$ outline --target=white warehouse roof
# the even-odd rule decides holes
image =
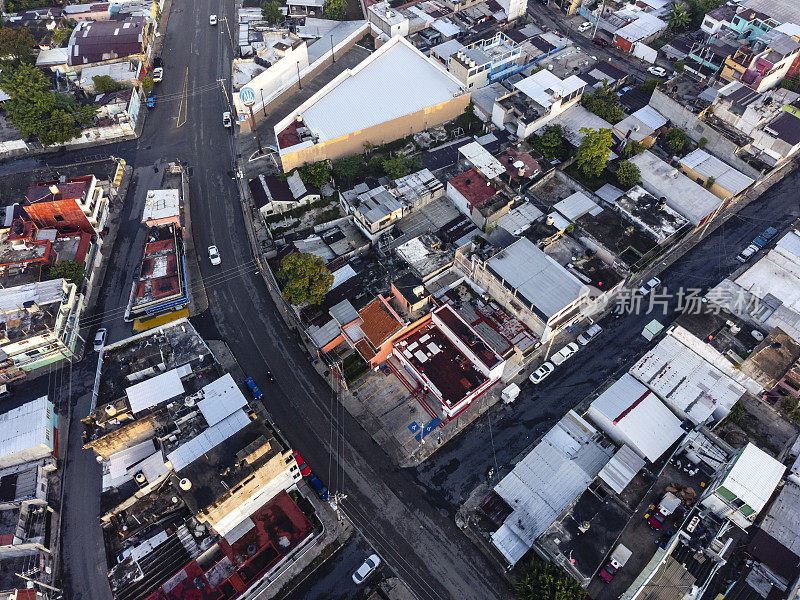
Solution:
[[[53,406],[46,395],[0,415],[0,458],[5,458],[41,445],[52,449],[54,440],[49,432],[50,428],[50,423],[54,417]],[[32,455],[28,460],[35,459]]]
[[[654,463],[684,433],[680,421],[661,401],[653,392],[629,374],[626,373],[590,404],[588,416],[619,443],[626,443],[640,455]]]
[[[753,444],[749,442],[734,460],[732,467],[720,484],[726,488],[758,513],[764,507],[779,483],[786,469],[783,464]]]
[[[569,411],[517,465],[493,489],[508,505],[512,511],[503,524],[492,536],[492,543],[512,566],[531,548],[536,538],[544,532],[554,521],[585,489],[611,457],[613,451],[610,444],[601,442],[597,431],[588,423],[573,411]]]
[[[149,379],[140,382],[128,387],[126,391],[131,410],[135,414],[185,393],[181,377],[186,371],[183,367],[167,371]]]
[[[247,400],[235,382],[231,374],[227,373],[202,388],[203,399],[197,403],[198,407],[209,426],[213,426],[237,410],[247,406]]]
[[[492,180],[506,172],[505,168],[489,151],[476,141],[473,141],[459,148],[459,153],[489,180]]]
[[[728,414],[733,406],[745,392],[744,388],[682,343],[673,336],[666,336],[652,349],[643,355],[629,371],[634,377],[646,385],[679,414],[683,414],[695,424],[703,424],[717,411],[715,420],[719,420]]]
[[[458,80],[447,72],[436,62],[426,57],[403,37],[397,35],[354,68],[346,70],[299,107],[295,113],[302,115],[305,126],[323,142],[339,138],[361,130],[429,108],[466,93]],[[369,106],[368,110],[359,109],[366,101]]]

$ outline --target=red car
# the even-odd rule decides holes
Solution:
[[[298,451],[294,451],[293,456],[297,464],[301,474],[303,477],[307,477],[311,472],[311,468],[307,464]]]
[[[610,44],[609,43],[608,41],[598,36],[593,38],[593,43],[601,47],[606,47]]]

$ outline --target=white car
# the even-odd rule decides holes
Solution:
[[[659,278],[654,277],[638,288],[638,292],[643,296],[649,295],[652,291],[660,286],[661,282]]]
[[[584,21],[581,25],[578,26],[577,30],[582,33],[587,31],[593,27],[592,23],[588,21]]]
[[[162,82],[163,78],[163,68],[161,67],[157,67],[153,69],[153,73],[152,78],[154,83]]]
[[[215,14],[211,14],[209,18],[209,22],[211,26],[213,26],[217,25],[217,15]]]
[[[107,330],[104,328],[100,328],[96,333],[93,344],[93,348],[95,352],[100,352],[103,348],[105,344],[107,335]]]
[[[226,128],[230,128],[232,125],[231,113],[226,111],[227,112],[223,112],[222,119],[223,126]]]
[[[217,265],[221,264],[221,258],[218,250],[216,246],[212,244],[208,249],[209,258],[212,265]]]
[[[555,366],[558,366],[564,362],[569,358],[579,351],[580,347],[576,343],[572,342],[566,345],[553,355],[550,359]]]
[[[578,336],[577,341],[581,346],[585,346],[590,343],[590,341],[596,337],[603,330],[599,324],[593,324],[584,332]]]
[[[545,362],[535,371],[529,376],[529,379],[534,385],[539,383],[547,377],[553,372],[555,368],[551,362]]]
[[[739,262],[744,263],[759,250],[758,246],[754,244],[749,244],[736,258]]]
[[[657,66],[651,66],[646,70],[652,75],[662,78],[667,76],[667,71],[663,67]]]
[[[365,561],[352,576],[352,579],[357,585],[362,583],[366,578],[374,572],[381,563],[381,559],[375,553],[369,557]]]

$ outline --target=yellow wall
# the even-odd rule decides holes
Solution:
[[[288,173],[293,169],[306,164],[328,159],[333,160],[363,152],[365,143],[381,145],[454,119],[463,113],[470,100],[470,94],[467,93],[434,106],[331,140],[310,146],[282,155],[281,160],[284,172]]]

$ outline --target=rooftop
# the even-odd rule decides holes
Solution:
[[[750,507],[757,513],[762,510],[772,495],[786,471],[786,467],[777,460],[753,444],[749,442],[739,453],[734,460],[730,469],[720,483],[725,488]]]
[[[474,169],[470,169],[449,180],[447,183],[460,193],[468,202],[470,209],[475,208],[479,208],[496,196],[497,190],[482,174]]]
[[[620,438],[630,445],[637,453],[652,462],[658,460],[670,446],[684,434],[680,421],[658,398],[655,394],[631,375],[626,373],[601,394],[591,403],[588,415],[613,438]]]
[[[464,93],[460,82],[440,67],[437,62],[426,57],[401,36],[395,36],[356,67],[345,71],[311,98],[298,107],[295,113],[300,116],[305,127],[322,142],[335,139],[445,102]],[[359,104],[366,97],[370,98],[370,111],[355,111],[350,108]],[[284,150],[294,144],[281,142],[280,149]],[[414,81],[416,85],[408,86],[406,81]],[[404,78],[398,78],[397,73],[404,73]]]
[[[14,342],[35,335],[41,335],[54,329],[60,313],[61,306],[65,299],[65,279],[60,279],[51,280],[24,284],[13,287],[0,289],[0,340],[6,342]]]
[[[184,293],[185,277],[183,270],[183,263],[184,259],[179,228],[176,224],[170,223],[166,225],[151,227],[148,232],[148,237],[144,247],[142,262],[137,277],[134,282],[134,290],[130,299],[132,309],[138,309],[179,296]]]
[[[800,517],[800,485],[792,481],[788,481],[782,488],[777,497],[764,517],[760,528],[797,555],[800,555],[800,531],[797,527]]]
[[[681,164],[699,173],[707,178],[714,178],[715,183],[734,195],[740,194],[753,184],[754,180],[698,147],[680,160]]]
[[[143,17],[133,17],[123,21],[87,21],[79,22],[71,34],[69,45],[69,57],[68,64],[73,65],[89,64],[118,58],[122,58],[142,52],[147,22]]]
[[[358,312],[362,320],[361,329],[366,337],[374,348],[378,348],[395,333],[402,328],[404,324],[382,296],[379,296]]]
[[[524,353],[530,350],[535,346],[537,339],[536,335],[523,323],[492,302],[488,305],[477,299],[470,302],[456,302],[454,306],[457,313],[467,323],[488,343],[499,356],[507,357],[514,350]],[[447,296],[452,299],[452,289]]]
[[[716,196],[649,151],[646,151],[629,159],[641,170],[642,186],[656,197],[665,199],[667,205],[688,219],[693,225],[697,226],[720,206],[721,200]]]
[[[423,234],[402,244],[395,249],[399,257],[403,259],[422,280],[424,282],[438,274],[454,263],[454,253],[443,248],[440,239],[430,234]]]
[[[516,564],[532,546],[534,542],[586,488],[612,456],[614,450],[591,425],[571,410],[551,429],[546,433],[542,439],[494,488],[483,502],[484,513],[500,527],[491,535],[492,543],[510,564]]]
[[[638,184],[613,201],[613,204],[623,217],[659,244],[664,243],[683,227],[688,224],[688,220],[640,186]]]
[[[518,296],[540,313],[547,320],[586,293],[587,289],[577,278],[538,248],[528,238],[522,238],[495,255],[487,261],[486,266],[509,286],[518,292]]]
[[[51,435],[49,429],[54,420],[54,407],[46,395],[0,415],[0,457],[7,457],[41,444],[54,448],[54,440],[49,439]]]
[[[506,172],[506,168],[485,148],[479,142],[474,141],[459,147],[459,153],[478,171],[489,180],[492,180]]]
[[[166,189],[162,190],[149,190],[146,197],[144,210],[141,221],[145,223],[149,221],[179,217],[181,205],[180,200],[180,190],[176,189]]]
[[[514,87],[546,109],[550,107],[557,98],[563,98],[571,95],[587,85],[579,76],[572,75],[562,80],[548,70],[544,69],[516,83]]]

